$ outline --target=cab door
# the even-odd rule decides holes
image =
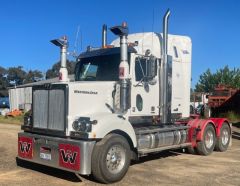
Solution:
[[[153,56],[140,56],[134,55],[131,65],[132,84],[131,87],[131,112],[130,112],[132,116],[149,116],[158,115],[159,111],[159,94],[158,71],[158,63],[159,63],[158,59]]]

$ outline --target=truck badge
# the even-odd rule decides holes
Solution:
[[[30,159],[32,159],[33,155],[33,142],[32,138],[24,137],[19,137],[18,140],[18,153],[19,157]]]
[[[95,91],[84,91],[78,90],[74,90],[74,93],[83,94],[94,94],[95,95],[99,93]]]
[[[60,150],[61,157],[64,162],[64,163],[68,163],[73,164],[75,163],[76,157],[78,153],[76,152],[72,153],[72,152],[68,150],[67,152],[63,149]]]
[[[70,169],[75,170],[79,170],[80,168],[80,150],[79,146],[76,146],[68,144],[59,144],[59,166]]]
[[[28,153],[30,151],[31,145],[32,144],[25,142],[21,142],[20,140],[19,144],[20,142],[20,151],[23,153]]]

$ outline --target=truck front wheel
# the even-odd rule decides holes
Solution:
[[[92,173],[95,179],[103,183],[110,183],[118,181],[122,179],[126,173],[129,167],[130,163],[130,147],[127,141],[123,136],[116,134],[110,134],[101,140],[102,141],[97,142],[93,150],[92,159]]]

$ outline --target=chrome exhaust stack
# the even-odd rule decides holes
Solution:
[[[161,123],[170,123],[171,121],[171,87],[168,86],[170,85],[171,86],[171,83],[169,83],[169,73],[170,75],[169,70],[169,57],[171,56],[168,56],[168,22],[170,14],[170,10],[168,9],[163,18],[163,31],[162,50],[162,59],[161,66],[159,74],[160,74],[160,94],[159,98],[160,104],[160,119]]]
[[[59,72],[59,80],[65,82],[65,81],[69,81],[68,74],[67,65],[66,67],[67,61],[67,52],[68,44],[67,37],[65,36],[59,39],[51,40],[51,44],[52,43],[57,46],[60,47],[61,62],[61,66]]]
[[[105,48],[107,44],[107,26],[105,23],[102,28],[102,48]]]
[[[128,44],[127,40],[128,32],[128,28],[126,22],[123,22],[121,26],[116,26],[109,29],[114,33],[114,34],[119,36],[120,38],[120,57],[119,74],[120,94],[120,111],[121,113],[125,113],[130,107],[130,87],[129,72],[128,53]]]

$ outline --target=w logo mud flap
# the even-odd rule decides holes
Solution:
[[[19,137],[18,140],[18,153],[19,157],[30,159],[34,158],[33,157],[33,142],[32,138],[24,137]]]
[[[68,144],[59,144],[59,166],[74,170],[80,170],[80,150],[79,146],[76,146]]]

